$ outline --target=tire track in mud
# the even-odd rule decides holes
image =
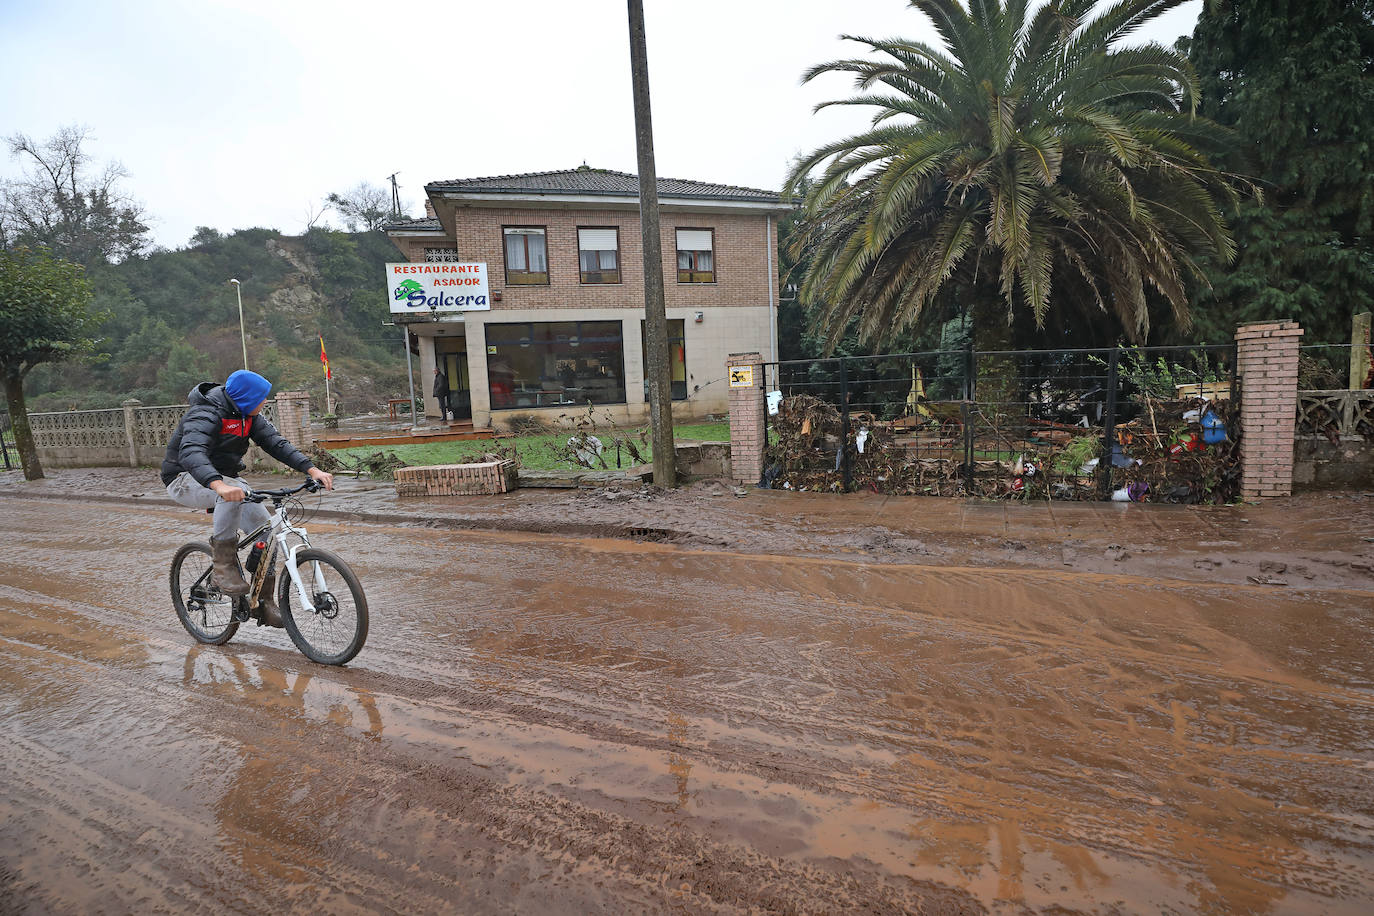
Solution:
[[[770,864],[767,858],[719,844],[677,841],[676,846],[695,849],[694,862],[711,861],[713,893],[689,890],[690,881],[667,886],[662,876],[692,877],[696,864],[686,870],[669,855],[661,856],[649,873],[661,876],[645,886],[642,899],[647,903],[670,898],[704,911],[728,903],[727,908],[759,905],[746,900],[761,901],[769,909],[787,900],[813,899],[820,908],[846,908],[860,904],[881,911],[963,912],[967,907],[954,892],[931,887],[913,895],[909,890],[884,888],[882,880],[860,884],[853,875],[829,876],[811,869],[803,873],[786,861]],[[491,823],[505,823],[499,833],[504,844],[549,852],[563,849],[576,837],[577,856],[572,860],[583,878],[596,878],[597,882],[636,884],[645,859],[655,859],[646,851],[662,844],[660,831],[654,830],[659,843],[645,843],[645,827],[628,818],[589,809],[566,800],[556,800],[563,817],[556,823],[548,822],[549,797],[514,788],[503,788],[502,806],[525,812],[523,816],[503,819],[493,812],[483,811],[466,829],[492,830]],[[70,644],[73,632],[31,632],[58,617],[99,618],[109,610],[67,598],[64,609],[49,603],[29,618],[29,628],[6,618],[4,628],[10,648],[52,643],[59,634]],[[107,643],[121,641],[111,628],[78,621],[80,651],[63,660],[88,669]],[[615,851],[607,863],[625,862],[596,876],[596,848],[626,831],[641,834],[633,840],[613,844]],[[127,693],[149,699],[147,687],[134,669],[117,678]],[[6,601],[23,602],[26,598],[45,605],[50,599],[46,592],[24,595],[11,587],[2,592]],[[748,860],[751,873],[731,879],[723,863]],[[632,887],[621,887],[619,892],[605,899],[618,901],[613,908],[636,898]],[[415,790],[413,774],[408,783],[390,794],[406,798]],[[428,764],[428,772],[451,778],[451,766]],[[928,910],[922,900],[956,901]],[[108,671],[100,672],[106,691],[112,679]],[[272,844],[258,835],[259,845],[269,852]],[[56,667],[51,656],[37,670]],[[761,875],[772,871],[770,881],[758,886]],[[624,867],[640,860],[641,866],[627,872]],[[591,829],[577,826],[590,821]],[[43,646],[49,656],[56,650]],[[152,694],[167,692],[154,688]]]
[[[970,908],[949,890],[886,888],[881,879],[861,886],[858,878],[805,870],[723,844],[703,842],[687,834],[677,838],[623,816],[522,789],[447,760],[430,762],[381,746],[368,749],[368,773],[357,773],[328,720],[295,722],[294,740],[307,746],[314,768],[334,767],[334,773],[311,789],[333,797],[315,816],[295,810],[292,820],[306,825],[289,828],[268,811],[238,812],[265,821],[261,829],[230,826],[227,832],[261,858],[280,861],[282,877],[361,901],[391,902],[399,911],[437,910],[464,898],[447,875],[451,862],[418,874],[412,863],[389,884],[377,880],[370,844],[356,837],[396,835],[383,811],[394,810],[412,833],[418,820],[437,846],[463,850],[471,858],[474,832],[496,842],[485,854],[488,868],[507,869],[512,849],[531,853],[546,878],[560,872],[608,886],[604,898],[583,901],[613,910],[636,900],[650,906],[670,900],[707,912],[721,904],[773,908],[789,900],[809,898],[818,911],[864,906],[876,912],[962,912]],[[38,743],[19,737],[14,748],[45,775],[42,782],[25,779],[0,756],[0,775],[9,776],[4,794],[18,825],[26,824],[25,815],[41,810],[52,828],[24,831],[38,845],[52,842],[67,821],[79,820],[86,834],[78,850],[64,852],[68,860],[100,860],[100,849],[131,847],[136,855],[153,851],[130,842],[118,825],[134,822],[136,831],[204,845],[210,837],[178,818],[155,816],[162,809],[146,796],[133,794],[88,769],[70,766]],[[219,843],[188,864],[189,872],[169,876],[152,867],[139,877],[155,890],[140,889],[137,903],[176,901],[162,895],[218,861],[226,830],[219,830]],[[37,647],[47,657],[24,673],[11,655],[3,667],[31,681],[67,662],[79,664],[104,641],[105,634],[94,634],[75,654],[54,660],[57,650]],[[178,692],[167,686],[149,686],[134,671],[102,672],[104,685],[116,682],[130,698],[177,700]],[[196,697],[202,718],[209,722],[244,712],[238,698],[212,695]],[[326,827],[318,818],[345,813],[354,798],[366,798],[368,829],[348,830],[341,823]],[[273,904],[271,892],[248,893],[232,900],[200,900],[259,909]],[[691,889],[695,863],[712,863],[712,893]],[[73,807],[69,798],[99,795],[105,809],[92,813]],[[328,845],[330,858],[304,865],[300,849]],[[292,747],[282,746],[282,760],[260,760],[259,767],[271,772],[295,759]],[[87,899],[44,895],[34,901],[86,908]],[[256,774],[250,789],[277,797],[270,775],[261,782]],[[416,796],[445,799],[436,807],[410,803]],[[218,874],[210,887],[231,886],[234,877]],[[314,899],[288,894],[287,904],[314,904]],[[7,639],[7,656],[18,646],[37,646]],[[690,850],[692,867],[677,860]],[[372,877],[371,883],[358,884],[357,873]],[[746,871],[731,878],[731,868],[748,866]],[[5,633],[14,631],[13,621],[5,620]]]
[[[1339,912],[1341,902],[1369,900],[1370,841],[1331,807],[1369,813],[1369,697],[1354,676],[1332,681],[1323,668],[1237,634],[1234,597],[1191,583],[1184,597],[1156,603],[1157,622],[1112,612],[1103,593],[1144,584],[1059,574],[1016,591],[1008,574],[958,570],[748,556],[556,538],[480,536],[315,524],[324,544],[355,561],[377,609],[371,642],[352,670],[318,670],[294,654],[283,634],[244,633],[224,649],[186,650],[159,572],[154,590],[138,575],[187,538],[184,515],[146,510],[111,514],[110,532],[143,539],[144,555],[130,561],[104,533],[56,538],[86,562],[75,571],[54,565],[49,538],[23,534],[14,553],[26,570],[0,569],[0,602],[31,608],[24,621],[0,616],[0,636],[71,656],[34,667],[80,669],[131,704],[152,693],[162,715],[220,723],[203,734],[342,771],[376,818],[369,822],[350,799],[309,810],[332,831],[385,837],[387,856],[427,862],[425,851],[394,839],[414,827],[454,856],[482,839],[469,880],[490,890],[515,874],[529,887],[553,886],[591,910],[628,902],[701,911],[753,907],[803,909],[1013,906],[1069,901],[1093,909],[1113,897],[1197,910],[1209,900]],[[310,835],[264,824],[243,831],[248,838],[277,836],[282,859],[310,852]],[[328,859],[367,877],[381,867],[346,841]],[[292,816],[300,813],[261,762],[240,762]],[[1336,600],[1321,594],[1282,598],[1309,619]],[[1085,613],[1055,594],[1078,584],[1099,595]],[[80,571],[95,568],[115,578],[94,602]],[[928,593],[937,587],[994,605],[960,608]],[[305,872],[306,885],[346,886],[346,874]],[[330,784],[317,774],[290,790],[331,797]],[[384,901],[392,886],[379,879],[354,893]],[[38,529],[55,514],[37,509],[21,523]],[[464,891],[419,881],[450,903]]]

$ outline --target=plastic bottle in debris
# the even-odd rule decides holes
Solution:
[[[1150,486],[1146,483],[1137,481],[1118,489],[1112,493],[1111,500],[1118,502],[1141,502],[1145,500]]]
[[[1224,420],[1210,408],[1201,415],[1202,434],[1203,442],[1208,445],[1217,444],[1227,441],[1228,436]]]

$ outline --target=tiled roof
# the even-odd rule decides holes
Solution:
[[[402,220],[384,223],[381,228],[386,231],[442,231],[442,226],[438,218],[423,218],[419,219]]]
[[[632,174],[583,166],[577,169],[431,182],[425,186],[428,193],[463,192],[510,194],[556,194],[637,197],[639,192],[639,178]],[[780,195],[775,192],[757,189],[660,177],[657,182],[659,195],[665,197],[780,203]]]

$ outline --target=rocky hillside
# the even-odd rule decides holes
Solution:
[[[238,304],[230,278],[240,279],[249,367],[273,380],[279,388],[308,390],[318,411],[325,400],[318,336],[323,333],[334,376],[331,389],[346,414],[370,410],[406,390],[404,353],[398,329],[382,326],[388,318],[383,264],[400,256],[381,233],[344,233],[317,229],[300,236],[285,236],[271,229],[249,229],[226,235],[202,228],[186,248],[155,253],[97,269],[91,274],[98,307],[108,313],[98,358],[86,364],[40,367],[31,374],[27,388],[31,410],[58,410],[113,406],[131,396],[150,403],[178,403],[198,381],[220,379],[243,364]]]

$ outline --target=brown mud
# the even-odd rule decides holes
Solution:
[[[1374,585],[1374,493],[1324,493],[1236,506],[1183,506],[1125,503],[986,501],[862,494],[842,496],[738,488],[707,480],[673,491],[646,489],[519,490],[496,497],[398,497],[391,482],[338,478],[335,493],[303,500],[316,518],[460,530],[474,529],[628,538],[747,553],[845,557],[880,563],[986,566],[1007,569],[1038,568],[1275,587],[1365,588]],[[46,480],[26,482],[18,472],[0,472],[0,499],[7,495],[173,506],[151,469],[94,468],[51,472]],[[280,487],[293,477],[264,475],[252,478],[261,487]]]
[[[1374,908],[1374,663],[1373,500],[1320,497],[1227,509],[989,504],[747,493],[708,484],[677,494],[521,493],[486,500],[412,501],[350,481],[308,525],[314,539],[352,561],[368,591],[374,621],[366,649],[346,670],[311,665],[280,631],[247,627],[226,647],[196,647],[179,626],[166,592],[166,565],[177,545],[207,532],[206,518],[164,504],[148,472],[70,471],[37,485],[0,481],[0,911],[655,912],[1043,912],[1362,913]]]

